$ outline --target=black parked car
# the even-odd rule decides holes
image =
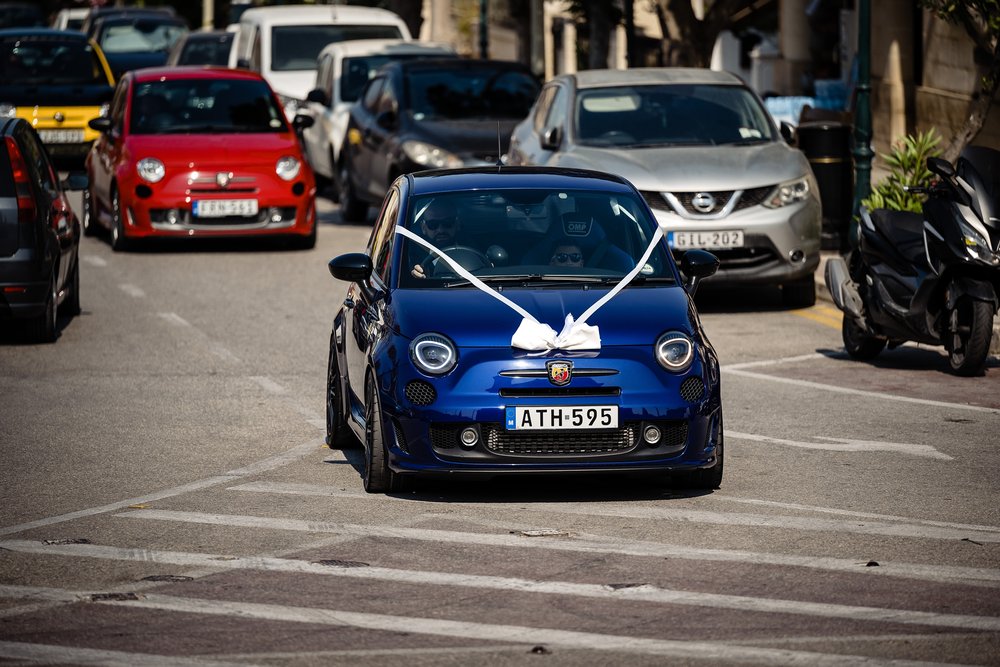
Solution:
[[[369,206],[381,203],[391,184],[399,175],[427,169],[494,165],[507,149],[513,127],[528,114],[541,85],[526,65],[508,61],[438,59],[397,61],[386,65],[371,79],[351,111],[340,174],[342,214],[345,220],[364,220]]]
[[[0,120],[0,227],[0,327],[21,324],[28,339],[37,342],[53,342],[56,338],[57,310],[66,316],[80,313],[79,274],[79,247],[81,226],[62,188],[81,190],[86,187],[86,178],[81,171],[60,184],[39,136],[24,119],[11,118]]]
[[[187,33],[175,43],[166,61],[166,66],[204,65],[215,65],[223,67],[227,67],[235,33],[222,31],[200,31]]]

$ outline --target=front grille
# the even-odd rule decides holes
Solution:
[[[694,216],[701,216],[717,214],[728,204],[735,191],[720,191],[718,192],[710,192],[716,200],[716,206],[710,211],[706,213],[695,210],[691,202],[696,192],[672,193],[682,205],[688,214]],[[766,199],[768,194],[774,190],[775,186],[769,185],[756,188],[751,188],[743,191],[735,205],[733,211],[738,211],[761,205]],[[641,194],[651,208],[656,210],[675,211],[661,192],[649,191],[642,191]]]
[[[691,215],[713,215],[719,213],[728,204],[734,193],[733,191],[724,191],[708,192],[715,198],[715,203],[712,209],[708,211],[701,211],[694,208],[692,201],[695,195],[704,191],[698,192],[692,192],[672,193],[681,204],[687,213]]]
[[[548,431],[520,432],[503,430],[499,424],[485,424],[485,446],[489,451],[499,454],[527,456],[540,456],[607,455],[628,452],[637,445],[637,430],[631,425],[613,429],[578,431]]]
[[[259,225],[270,222],[273,211],[268,207],[261,207],[256,216],[199,217],[193,217],[189,209],[175,209],[177,216],[176,226],[183,226],[194,225],[207,226],[218,225],[222,226],[241,225]],[[158,208],[150,210],[150,219],[152,223],[164,226],[172,226],[168,221],[168,214],[171,209]],[[276,209],[284,222],[290,225],[294,223],[296,210],[294,207],[281,207]]]
[[[662,435],[658,446],[666,448],[679,447],[684,445],[687,440],[689,423],[686,421],[674,421],[665,423],[656,423],[660,426]]]
[[[430,426],[430,435],[432,447],[439,450],[453,449],[459,446],[459,434],[463,426],[445,426],[441,425],[435,426]]]
[[[741,210],[762,204],[766,199],[768,194],[776,187],[772,185],[756,188],[748,189],[744,191],[734,209],[736,211]]]
[[[649,206],[655,210],[659,210],[674,211],[670,205],[662,195],[661,193],[652,191],[642,191],[641,194]]]
[[[203,188],[193,187],[189,189],[191,194],[218,194],[222,195],[235,194],[253,194],[258,192],[259,190],[254,187],[237,188],[229,187],[225,188],[211,187],[201,187]]]
[[[704,392],[704,384],[700,377],[693,376],[685,379],[680,388],[680,395],[685,401],[694,402],[701,398]]]
[[[412,404],[419,406],[424,406],[429,405],[436,400],[436,392],[433,386],[426,382],[419,380],[415,380],[408,383],[405,387],[404,391],[407,398]]]
[[[612,397],[620,396],[621,392],[620,387],[614,387],[554,388],[546,388],[500,388],[500,396],[517,398],[532,397],[591,397],[595,396]]]

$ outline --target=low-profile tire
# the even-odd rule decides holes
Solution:
[[[53,343],[57,337],[57,300],[55,271],[50,279],[44,312],[30,319],[24,321],[24,335],[29,342],[38,343]]]
[[[84,235],[90,237],[96,236],[100,230],[99,225],[94,207],[94,200],[89,188],[83,190],[82,197],[82,227]]]
[[[811,307],[815,304],[816,298],[816,292],[815,279],[813,275],[810,275],[805,278],[791,283],[787,283],[782,286],[782,302],[785,307],[798,309]]]
[[[384,421],[374,379],[370,377],[366,384],[365,414],[366,414],[364,453],[365,465],[363,475],[364,490],[369,493],[382,493],[402,490],[403,478],[389,468],[387,445],[384,426]]]
[[[961,376],[977,376],[983,373],[988,355],[993,331],[992,326],[994,311],[991,303],[965,297],[958,300],[955,309],[949,312],[948,317],[949,329],[947,333],[948,338],[949,364],[954,373]]]
[[[111,208],[112,224],[110,236],[110,242],[112,250],[116,252],[120,252],[129,250],[132,244],[126,236],[124,229],[124,217],[121,210],[120,196],[116,188],[112,193],[112,204]]]
[[[70,275],[66,285],[67,294],[63,302],[59,307],[59,313],[66,316],[76,316],[81,313],[80,296],[80,282],[79,257],[78,253],[74,260]]]
[[[342,219],[347,222],[363,222],[367,219],[368,204],[359,198],[356,193],[351,178],[349,162],[345,159],[341,163],[339,171],[340,181],[339,199]]]
[[[682,473],[677,476],[677,481],[682,488],[694,490],[712,490],[720,488],[724,471],[724,425],[720,416],[719,430],[716,457],[717,463],[710,468],[701,469]]]
[[[346,422],[346,416],[344,411],[343,386],[340,381],[339,364],[335,344],[335,334],[331,334],[328,368],[326,415],[326,436],[325,441],[330,449],[344,449],[356,447],[360,444]]]
[[[297,250],[309,250],[315,248],[317,240],[318,221],[313,223],[314,224],[310,233],[303,236],[294,236],[290,241],[290,248]]]
[[[855,359],[862,360],[869,360],[874,358],[886,347],[887,339],[873,335],[865,330],[850,316],[845,313],[842,323],[842,338],[848,355]]]
[[[328,194],[331,201],[335,203],[340,203],[340,189],[338,169],[338,164],[334,157],[332,145],[329,152],[329,157],[331,173],[331,177],[329,180]]]

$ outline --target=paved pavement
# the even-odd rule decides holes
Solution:
[[[817,298],[824,301],[832,303],[832,299],[830,294],[826,287],[824,273],[827,260],[832,257],[839,256],[834,252],[822,252],[820,263],[816,271],[815,278],[817,294]],[[1000,357],[1000,313],[994,320],[994,331],[991,343],[991,355]]]

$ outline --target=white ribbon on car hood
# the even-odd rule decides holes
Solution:
[[[522,321],[511,338],[511,347],[531,351],[564,350],[599,350],[601,346],[599,327],[586,324],[587,319],[615,296],[630,283],[645,265],[663,234],[662,229],[658,226],[641,258],[629,273],[624,276],[611,290],[592,305],[576,320],[572,314],[567,314],[562,329],[558,334],[551,326],[540,322],[520,306],[490,287],[432,244],[409,230],[397,225],[395,232],[418,243],[445,261],[457,274],[488,295],[500,301],[522,316]],[[626,209],[618,208],[628,216]]]

